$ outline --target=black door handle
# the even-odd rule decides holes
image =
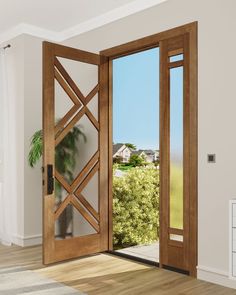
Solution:
[[[47,166],[47,194],[49,195],[53,193],[54,189],[54,184],[53,169],[53,165],[49,164]]]

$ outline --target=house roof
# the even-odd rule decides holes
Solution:
[[[159,151],[158,150],[154,150],[149,149],[145,150],[139,150],[144,152],[148,155],[153,155],[157,153],[159,154]]]
[[[122,143],[116,143],[118,144],[113,144],[113,155],[117,153],[123,146],[126,146]]]
[[[155,152],[155,151],[148,149],[150,150],[139,150],[145,152],[147,155],[151,155],[149,154],[153,155]]]
[[[136,151],[132,151],[132,156],[133,154],[140,155],[143,153],[146,153],[142,150],[134,150]]]
[[[144,154],[148,156],[153,155],[156,153],[159,153],[159,151],[155,151],[150,149],[144,150],[140,149],[138,150],[134,150],[130,149],[131,153],[132,152],[131,154],[135,154],[139,155]],[[125,144],[121,143],[116,143],[118,144],[113,144],[113,156],[119,151],[123,148],[123,149],[128,148]]]

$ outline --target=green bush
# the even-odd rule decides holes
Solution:
[[[159,171],[155,169],[133,168],[126,173],[123,177],[119,177],[113,176],[113,244],[115,249],[141,244],[148,244],[157,241],[159,236]]]
[[[182,229],[183,227],[183,170],[181,166],[175,165],[171,165],[170,174],[170,222],[170,226],[173,228],[177,228]]]
[[[144,163],[145,162],[143,157],[136,154],[132,154],[134,155],[131,155],[129,162],[129,164],[133,166],[133,167],[142,166]]]

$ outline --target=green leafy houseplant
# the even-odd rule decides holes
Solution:
[[[86,137],[83,131],[81,126],[74,126],[63,139],[55,148],[55,168],[65,179],[69,184],[73,181],[75,166],[76,168],[76,160],[79,152],[78,149],[78,143],[81,139],[86,143]],[[31,167],[35,167],[35,166],[42,157],[43,149],[43,134],[42,130],[37,130],[33,135],[31,139],[30,146],[30,150],[28,156],[28,162]],[[72,218],[72,209],[69,205],[64,211],[59,218],[58,222],[59,222],[60,237],[65,238],[70,222]],[[56,205],[58,206],[62,201],[62,187],[58,181],[55,181],[55,189]]]

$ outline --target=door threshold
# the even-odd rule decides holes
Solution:
[[[142,258],[127,254],[115,251],[109,250],[111,251],[108,251],[104,252],[112,255],[121,257],[127,259],[137,262],[152,266],[159,267],[161,267],[160,266],[159,262],[156,262]],[[181,274],[189,276],[189,271],[178,269],[180,268],[170,267],[172,266],[163,265],[163,269],[170,271],[176,272]]]
[[[131,260],[136,261],[134,262],[139,262],[145,264],[149,264],[147,265],[159,267],[159,262],[155,262],[147,259],[142,258],[127,254],[115,251],[113,251],[109,250],[111,251],[106,251],[106,253],[116,256],[117,256]]]
[[[175,267],[164,265],[163,264],[163,269],[179,273],[185,275],[189,276],[190,275],[189,271],[183,270]]]

